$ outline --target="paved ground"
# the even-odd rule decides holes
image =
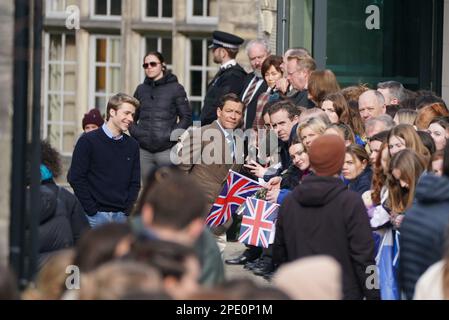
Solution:
[[[254,275],[253,273],[245,269],[244,269],[242,265],[233,266],[225,264],[225,270],[227,279],[235,279],[248,278],[254,281],[259,284],[266,285],[270,283],[262,277]],[[233,258],[238,256],[244,251],[245,247],[244,245],[238,242],[228,242],[225,251],[224,255],[225,259]]]

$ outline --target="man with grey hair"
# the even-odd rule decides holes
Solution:
[[[395,81],[388,81],[384,82],[379,82],[377,85],[377,91],[379,91],[384,97],[386,106],[387,105],[398,105],[404,100],[405,94],[403,85],[399,82]]]
[[[243,88],[240,97],[246,107],[244,118],[244,123],[245,129],[252,128],[256,113],[257,100],[260,94],[267,91],[268,87],[261,73],[261,69],[263,62],[270,54],[270,50],[268,42],[263,39],[256,39],[249,42],[246,47],[246,50],[251,67],[253,71],[247,75],[243,82]]]
[[[385,101],[383,95],[379,92],[375,90],[368,90],[360,95],[359,100],[359,112],[362,119],[364,123],[369,119],[379,116],[386,113],[386,108]]]
[[[369,139],[375,135],[376,134],[380,132],[392,129],[395,125],[395,124],[392,117],[387,114],[384,114],[377,117],[372,118],[368,119],[365,123],[365,127],[366,137]]]

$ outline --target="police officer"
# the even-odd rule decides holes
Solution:
[[[202,126],[210,124],[217,119],[217,110],[219,103],[221,97],[228,93],[233,93],[240,95],[242,91],[245,78],[247,74],[244,70],[235,60],[239,47],[244,41],[242,38],[222,31],[214,31],[212,44],[209,47],[212,51],[214,63],[220,64],[220,69],[208,86],[201,114],[201,124]]]

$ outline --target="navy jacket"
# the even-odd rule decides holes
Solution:
[[[361,174],[355,179],[350,181],[348,187],[349,185],[349,190],[351,190],[360,194],[361,195],[365,192],[371,189],[372,176],[372,172],[371,167],[367,166]]]
[[[71,166],[67,178],[83,208],[88,215],[95,215],[98,211],[115,212],[121,211],[128,212],[131,210],[140,189],[140,169],[139,146],[135,139],[123,133],[123,138],[119,140],[114,140],[108,137],[102,127],[81,136],[76,145],[73,154]]]
[[[406,295],[407,299],[412,299],[416,283],[419,278],[427,269],[431,265],[442,259],[444,249],[445,237],[448,229],[449,217],[449,178],[444,176],[440,177],[428,174],[421,177],[417,185],[414,204],[406,213],[400,229],[400,268],[399,277],[401,286]]]
[[[236,95],[240,95],[242,91],[245,78],[247,74],[243,68],[238,63],[236,65],[220,70],[208,85],[201,114],[201,126],[210,124],[217,119],[217,109],[222,96],[228,93],[235,93]]]

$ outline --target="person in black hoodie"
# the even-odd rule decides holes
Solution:
[[[315,174],[305,177],[302,181],[284,201],[280,209],[277,222],[273,252],[273,258],[276,265],[313,255],[328,255],[336,259],[341,264],[343,275],[343,291],[344,299],[380,299],[379,290],[368,286],[369,282],[368,276],[373,274],[367,271],[375,267],[374,254],[374,244],[366,211],[360,195],[347,189],[338,176],[343,165],[345,154],[345,147],[343,139],[334,135],[323,135],[313,141],[308,152],[312,169]]]
[[[170,164],[170,150],[176,143],[178,138],[192,123],[192,111],[183,86],[178,81],[177,77],[169,71],[167,71],[162,54],[158,52],[150,52],[144,58],[143,66],[146,76],[144,82],[137,87],[133,96],[140,102],[140,107],[136,112],[133,123],[129,130],[131,135],[139,142],[140,148],[141,178],[144,179],[153,166]]]
[[[447,235],[447,229],[449,222],[449,144],[444,148],[443,173],[441,177],[431,174],[425,174],[420,178],[416,187],[415,199],[411,208],[405,212],[405,216],[401,225],[399,277],[401,287],[407,299],[412,299],[414,294],[416,283],[421,275],[433,264],[442,259],[444,251],[445,238]]]
[[[40,190],[42,205],[39,218],[39,240],[38,265],[41,266],[51,254],[55,251],[71,247],[76,244],[84,232],[90,229],[89,223],[82,206],[76,197],[66,189],[58,186],[53,179],[59,176],[61,169],[59,153],[46,141],[41,141],[41,163],[40,167],[41,175],[41,183]]]

